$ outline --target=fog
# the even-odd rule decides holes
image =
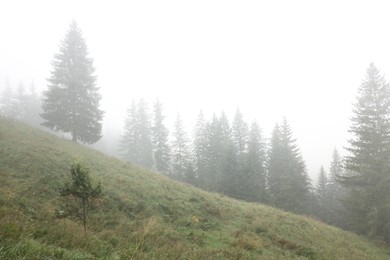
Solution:
[[[7,78],[14,87],[20,80],[28,85],[32,80],[39,91],[46,89],[46,79],[50,75],[51,61],[72,20],[76,20],[82,30],[95,65],[98,85],[102,96],[102,108],[105,112],[102,134],[121,133],[126,110],[134,99],[145,98],[151,105],[158,97],[164,105],[164,113],[167,117],[167,125],[171,129],[177,113],[181,115],[188,132],[192,131],[198,114],[201,109],[208,118],[224,110],[231,120],[238,107],[248,122],[256,119],[263,130],[264,136],[269,137],[274,124],[287,118],[297,139],[310,176],[314,179],[322,164],[328,169],[334,147],[344,154],[343,148],[346,144],[355,94],[371,61],[386,75],[390,72],[389,4],[384,1],[277,1],[193,1],[97,1],[1,1],[0,6],[0,91],[4,88]]]

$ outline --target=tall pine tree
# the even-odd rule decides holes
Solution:
[[[248,139],[248,132],[249,132],[247,123],[244,121],[243,116],[239,109],[237,109],[236,112],[232,125],[232,136],[235,147],[239,157],[243,157],[241,156],[247,151]]]
[[[137,150],[137,163],[141,165],[150,169],[153,167],[153,152],[152,135],[151,122],[147,103],[144,99],[140,99],[137,106],[136,118],[135,135],[136,144]]]
[[[14,111],[14,105],[13,107],[14,99],[14,94],[11,87],[9,80],[7,78],[5,85],[5,87],[2,93],[0,100],[0,109],[1,115],[6,116],[4,117],[14,118],[16,114],[16,111]]]
[[[328,223],[329,221],[329,193],[328,178],[323,166],[321,166],[318,176],[318,178],[316,188],[316,193],[317,209],[316,214],[324,221]]]
[[[150,169],[153,167],[153,155],[152,132],[152,127],[149,112],[148,106],[147,102],[143,99],[138,102],[137,115],[137,121],[136,134],[138,138],[139,143],[138,147],[139,155],[139,163],[144,166]]]
[[[226,178],[235,177],[232,175],[232,171],[227,171],[226,168],[227,163],[227,159],[228,160],[232,159],[232,156],[235,156],[234,147],[232,143],[231,130],[229,121],[225,113],[223,111],[218,119],[218,116],[214,116],[210,125],[209,140],[210,143],[208,169],[208,173],[211,178],[211,186],[213,191],[224,192],[227,181],[231,187],[231,180],[223,180]],[[229,196],[231,193],[226,192]]]
[[[353,138],[349,140],[349,155],[346,159],[346,167],[352,174],[343,178],[342,183],[349,188],[348,197],[345,204],[350,214],[350,220],[351,228],[358,232],[381,237],[390,242],[390,89],[389,85],[374,64],[371,63],[366,73],[366,77],[359,88],[357,101],[354,107],[354,115],[352,118],[352,124],[350,128]]]
[[[307,175],[306,168],[302,157],[296,144],[296,140],[292,136],[292,132],[285,118],[280,128],[277,124],[272,132],[271,146],[269,151],[268,168],[268,180],[269,190],[271,197],[271,203],[277,207],[290,211],[299,213],[303,213],[307,212],[310,201],[310,181]]]
[[[29,92],[26,97],[25,101],[26,112],[23,121],[29,124],[35,126],[40,126],[42,122],[42,118],[38,114],[42,113],[40,96],[39,95],[36,91],[33,81],[30,85]]]
[[[178,180],[183,181],[187,181],[193,179],[193,176],[185,176],[189,173],[193,173],[189,170],[191,164],[190,157],[189,141],[186,133],[184,129],[182,121],[178,113],[174,126],[173,137],[171,148],[172,148],[172,157],[171,166],[172,168],[171,173],[172,177]]]
[[[168,174],[169,170],[170,152],[170,148],[168,142],[168,137],[169,133],[168,129],[164,126],[164,117],[162,111],[162,104],[158,99],[154,105],[154,110],[152,130],[153,153],[154,163],[154,167],[156,170],[165,174]]]
[[[53,69],[48,80],[48,90],[44,92],[44,96],[42,105],[43,111],[41,115],[45,121],[43,125],[53,130],[72,134],[72,140],[76,142],[80,141],[84,143],[96,143],[101,137],[101,133],[103,112],[99,108],[100,97],[96,83],[96,77],[94,74],[93,60],[89,57],[86,43],[76,22],[73,21],[64,39],[61,43],[59,52],[55,55],[52,63]]]
[[[194,164],[195,168],[194,169],[196,177],[196,185],[199,186],[204,187],[207,179],[207,172],[208,154],[209,148],[208,135],[208,131],[209,125],[203,114],[200,110],[198,117],[195,128],[193,147]]]
[[[125,160],[134,163],[141,165],[150,169],[153,167],[153,150],[151,126],[150,118],[148,110],[148,106],[145,100],[140,99],[137,104],[133,101],[131,106],[127,112],[127,116],[125,120],[124,132],[121,137],[120,144],[120,149]]]
[[[133,99],[131,106],[128,108],[124,124],[124,128],[123,133],[120,139],[119,145],[119,149],[122,156],[126,161],[132,162],[136,163],[138,159],[138,144],[136,136],[137,116],[136,118],[137,108],[135,101]]]
[[[251,201],[263,202],[264,203],[268,201],[268,196],[266,188],[266,157],[265,144],[261,132],[260,128],[256,122],[253,122],[250,128],[247,152],[245,155],[245,158],[243,170],[243,176],[244,188],[246,192],[245,199]]]
[[[338,180],[344,175],[343,170],[343,165],[342,158],[339,154],[338,150],[334,149],[332,156],[332,159],[329,171],[329,185],[330,195],[333,201],[338,199],[336,198],[340,198],[342,191],[342,186],[341,188],[340,183]]]
[[[332,159],[329,171],[328,186],[329,201],[328,210],[329,218],[328,223],[333,225],[342,227],[346,229],[345,220],[345,216],[347,215],[342,205],[342,200],[345,195],[345,189],[341,186],[339,181],[341,177],[345,175],[344,173],[343,162],[342,158],[336,148],[334,150],[332,155]]]
[[[28,106],[27,99],[27,94],[25,90],[24,83],[20,81],[17,87],[17,89],[13,99],[12,105],[12,109],[15,113],[13,118],[20,120],[24,120],[28,110],[27,104]]]

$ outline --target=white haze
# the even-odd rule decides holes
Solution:
[[[144,98],[153,103],[157,97],[164,103],[169,129],[177,113],[181,115],[189,132],[193,127],[200,109],[209,117],[224,110],[231,119],[238,106],[248,122],[256,119],[261,126],[265,136],[269,137],[274,124],[286,117],[290,123],[312,177],[316,175],[321,165],[328,168],[332,152],[335,147],[342,153],[348,137],[347,131],[357,89],[370,62],[374,62],[384,73],[390,73],[390,16],[388,12],[390,5],[387,1],[140,1],[0,1],[0,90],[8,77],[14,86],[22,79],[26,86],[33,80],[37,88],[44,90],[51,66],[50,62],[72,19],[76,20],[84,33],[91,57],[95,60],[96,73],[103,97],[102,107],[105,111],[104,132],[116,131],[120,135],[126,110],[132,99]]]

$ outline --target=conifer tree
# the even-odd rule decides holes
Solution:
[[[280,127],[277,123],[273,129],[271,137],[271,141],[270,146],[268,153],[268,163],[267,161],[268,178],[267,179],[271,202],[274,206],[278,207],[283,208],[284,204],[282,204],[289,195],[285,193],[287,193],[291,186],[290,181],[287,170],[288,170],[288,161],[285,159],[288,157],[287,152],[284,148],[282,144],[282,135]]]
[[[228,140],[224,145],[224,147],[221,159],[221,163],[219,166],[220,171],[219,173],[220,177],[218,185],[219,187],[218,191],[228,196],[239,199],[247,199],[247,187],[245,187],[245,181],[240,173],[239,165],[236,147],[232,140]]]
[[[152,136],[151,124],[146,101],[142,99],[140,99],[137,104],[133,100],[131,107],[128,109],[127,114],[125,121],[124,131],[121,137],[120,142],[120,150],[124,159],[130,162],[138,164],[150,169],[153,167],[153,147],[151,134]]]
[[[42,111],[41,107],[41,103],[39,95],[36,91],[34,83],[32,82],[29,89],[29,92],[24,100],[26,109],[24,118],[22,120],[28,124],[29,124],[33,126],[40,126],[42,122],[42,118],[39,116]]]
[[[345,204],[349,212],[350,219],[350,227],[357,232],[381,237],[390,242],[390,139],[390,89],[389,85],[374,64],[370,64],[365,77],[358,91],[358,97],[354,109],[350,131],[353,135],[353,138],[349,140],[349,154],[346,158],[346,168],[351,172],[351,176],[344,176],[342,182],[348,189],[348,195]]]
[[[202,179],[203,186],[202,187],[207,190],[214,191],[218,190],[220,180],[219,175],[220,170],[219,168],[219,164],[222,160],[222,143],[223,143],[221,135],[222,135],[219,125],[219,120],[215,113],[211,120],[207,129],[207,144],[208,149],[207,149],[205,174]]]
[[[260,128],[256,122],[253,122],[250,128],[247,152],[245,155],[245,164],[243,169],[243,173],[244,189],[246,193],[245,199],[251,201],[263,202],[264,203],[268,201],[268,197],[266,187],[266,170],[265,166],[266,162],[266,157],[265,144],[261,132]]]
[[[193,145],[193,150],[194,162],[195,170],[194,168],[196,179],[196,185],[204,187],[207,177],[208,150],[209,150],[208,134],[208,130],[209,126],[203,115],[202,111],[200,111],[196,124],[195,129]]]
[[[14,118],[16,113],[14,110],[14,105],[13,107],[14,99],[14,94],[11,87],[9,80],[7,78],[6,82],[5,87],[2,93],[0,101],[0,111],[3,116],[11,118]]]
[[[136,112],[137,109],[135,101],[133,99],[131,106],[128,108],[124,124],[124,128],[123,133],[120,139],[119,146],[120,153],[121,153],[123,158],[127,161],[135,163],[138,159],[137,155],[138,153],[136,138],[136,127],[137,123]]]
[[[292,132],[285,118],[282,125],[283,126],[276,125],[273,131],[272,136],[268,162],[268,180],[269,190],[271,197],[271,201],[275,206],[292,212],[303,213],[307,212],[310,201],[310,184],[305,165],[295,141],[292,137]]]
[[[189,168],[191,164],[190,158],[189,141],[179,114],[178,114],[174,125],[173,138],[171,147],[172,149],[172,160],[171,165],[172,169],[171,171],[172,177],[176,179],[181,181],[185,181],[187,179],[191,179],[186,177],[186,174],[189,173]]]
[[[87,219],[91,204],[92,199],[100,197],[102,193],[101,185],[100,183],[95,186],[92,183],[91,178],[89,174],[90,170],[84,167],[79,163],[76,163],[71,166],[70,174],[71,173],[72,182],[68,182],[63,185],[60,189],[60,196],[72,196],[80,200],[81,204],[80,206],[81,212],[77,209],[76,212],[71,212],[78,216],[82,219],[85,233],[88,231],[86,227],[87,223]]]
[[[154,112],[152,132],[154,167],[156,170],[165,174],[168,174],[169,170],[170,152],[170,148],[168,142],[168,137],[169,133],[168,129],[164,126],[164,117],[162,113],[162,104],[158,99],[154,105]]]
[[[343,165],[342,158],[338,153],[337,149],[334,149],[331,163],[329,171],[328,186],[329,202],[328,209],[329,219],[328,224],[336,225],[341,227],[346,228],[345,221],[346,212],[345,212],[341,202],[345,195],[345,189],[341,186],[339,181],[341,177],[345,175]]]
[[[207,189],[218,192],[222,192],[224,184],[222,180],[224,177],[224,172],[223,168],[226,162],[227,157],[229,157],[229,154],[234,147],[230,146],[232,141],[231,136],[231,130],[228,118],[224,112],[222,112],[219,118],[215,115],[213,117],[210,123],[208,134],[208,140],[209,144],[208,155],[207,172],[208,174],[206,182],[207,186],[206,185]]]
[[[12,103],[11,102],[12,110],[14,113],[13,118],[17,119],[18,120],[24,120],[27,113],[27,94],[25,90],[24,84],[21,80],[17,86],[17,90],[14,96]]]
[[[44,120],[43,125],[55,131],[60,131],[71,134],[73,142],[80,141],[84,143],[96,143],[101,137],[101,133],[103,112],[99,108],[99,103],[101,98],[96,85],[96,77],[94,74],[93,60],[89,57],[86,43],[76,22],[74,20],[60,45],[60,50],[54,57],[52,64],[53,68],[50,76],[48,80],[48,90],[44,92],[44,96],[42,105],[43,111],[41,115]]]
[[[0,115],[19,120],[31,125],[35,126],[39,126],[42,120],[39,115],[41,112],[41,107],[40,100],[36,92],[33,84],[31,84],[29,93],[26,91],[23,83],[21,80],[17,87],[16,93],[13,92],[8,80],[6,82],[6,86],[3,93],[0,96]]]
[[[317,213],[321,219],[325,221],[325,222],[329,222],[329,199],[328,180],[327,175],[325,171],[323,166],[321,166],[318,176],[318,178],[316,188],[317,208],[318,208]]]
[[[343,164],[342,159],[337,150],[338,149],[334,149],[332,156],[332,159],[329,171],[329,187],[330,195],[332,198],[332,200],[335,200],[340,197],[341,190],[342,188],[339,181],[340,177],[344,176],[343,169]]]
[[[322,165],[319,172],[318,179],[316,189],[316,193],[319,199],[319,201],[320,207],[326,199],[328,195],[327,184],[328,186],[328,179],[325,171],[323,166]]]
[[[135,128],[137,145],[138,153],[138,158],[137,163],[146,167],[150,169],[153,167],[153,152],[152,135],[151,122],[147,103],[144,99],[140,99],[138,103],[136,117],[136,121],[137,123]]]
[[[243,116],[239,109],[237,109],[232,125],[232,136],[236,151],[237,151],[239,157],[243,157],[241,156],[247,151],[248,139],[248,126],[246,122],[244,121]]]

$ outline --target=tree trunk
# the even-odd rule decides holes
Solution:
[[[74,124],[75,126],[75,114],[76,114],[74,109],[72,109],[72,121],[71,125],[72,124],[71,128],[72,140],[73,142],[77,142],[77,136],[74,129],[75,128]]]
[[[73,142],[77,142],[77,137],[75,133],[73,131],[72,134],[72,140]]]

